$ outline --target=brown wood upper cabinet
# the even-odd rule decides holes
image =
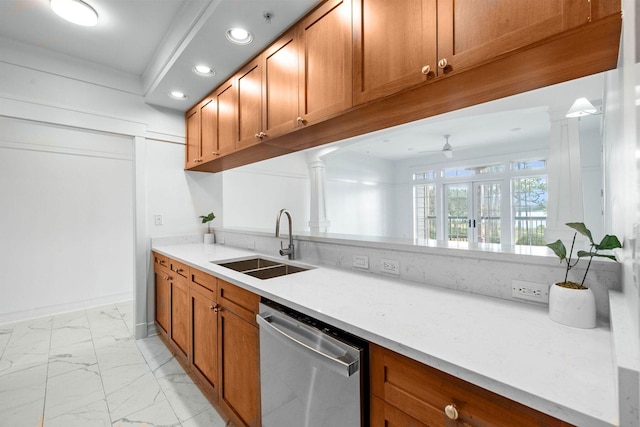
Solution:
[[[216,159],[234,151],[236,146],[236,122],[237,110],[236,87],[234,80],[230,79],[219,87],[209,96],[186,113],[186,124],[187,140],[185,164],[185,169],[190,169],[199,165]]]
[[[522,0],[399,0],[392,2],[381,0],[354,0],[354,103],[359,104],[389,95],[437,76],[474,67],[507,53],[525,47],[570,29],[615,12],[615,0],[604,4],[604,0],[542,0],[534,2]]]
[[[265,135],[265,127],[263,119],[263,69],[264,67],[262,55],[252,61],[236,74],[236,79],[238,106],[237,111],[236,148],[239,149],[253,145],[260,142]]]
[[[330,0],[317,9],[300,23],[298,36],[300,40],[299,65],[299,125],[312,124],[352,107],[352,25],[351,0]]]

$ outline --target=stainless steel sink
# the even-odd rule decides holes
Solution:
[[[223,267],[264,280],[309,270],[311,267],[306,267],[284,263],[259,257],[245,259],[233,260],[218,262],[211,262]]]

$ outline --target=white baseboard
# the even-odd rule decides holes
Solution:
[[[7,313],[0,313],[0,325],[10,323],[64,313],[110,304],[133,300],[133,292],[126,292],[124,293],[116,294],[94,298],[91,299],[60,304]]]

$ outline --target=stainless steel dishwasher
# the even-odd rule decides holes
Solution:
[[[262,427],[294,426],[299,427],[361,427],[367,425],[368,415],[366,384],[367,343],[345,332],[298,312],[263,298],[257,320],[260,330],[260,359]]]

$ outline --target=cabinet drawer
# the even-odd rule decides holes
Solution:
[[[370,396],[370,407],[371,411],[370,424],[371,427],[405,426],[410,427],[430,427],[425,424],[413,418],[391,405],[372,394]]]
[[[213,276],[196,269],[192,268],[190,270],[190,281],[203,287],[215,293],[216,291],[216,285],[217,279]]]
[[[507,427],[514,426],[569,426],[571,425],[506,398],[381,347],[371,344],[371,392],[388,403],[428,426],[463,425]],[[445,408],[449,405],[454,405],[458,413],[457,423],[453,423],[445,414]]]
[[[167,257],[161,254],[159,254],[155,252],[153,252],[154,264],[165,268],[169,269],[170,267],[169,261]]]
[[[230,311],[241,317],[252,324],[256,324],[255,317],[258,311],[258,305],[260,300],[259,296],[225,281],[218,279],[218,302],[222,307],[222,308]]]
[[[175,260],[171,259],[170,260],[170,266],[171,270],[175,272],[181,276],[185,278],[189,278],[189,268],[187,265]]]
[[[193,282],[192,281],[189,285],[190,290],[192,293],[196,293],[203,297],[208,299],[212,301],[215,301],[216,297],[216,293],[208,288],[204,287],[197,283]]]

